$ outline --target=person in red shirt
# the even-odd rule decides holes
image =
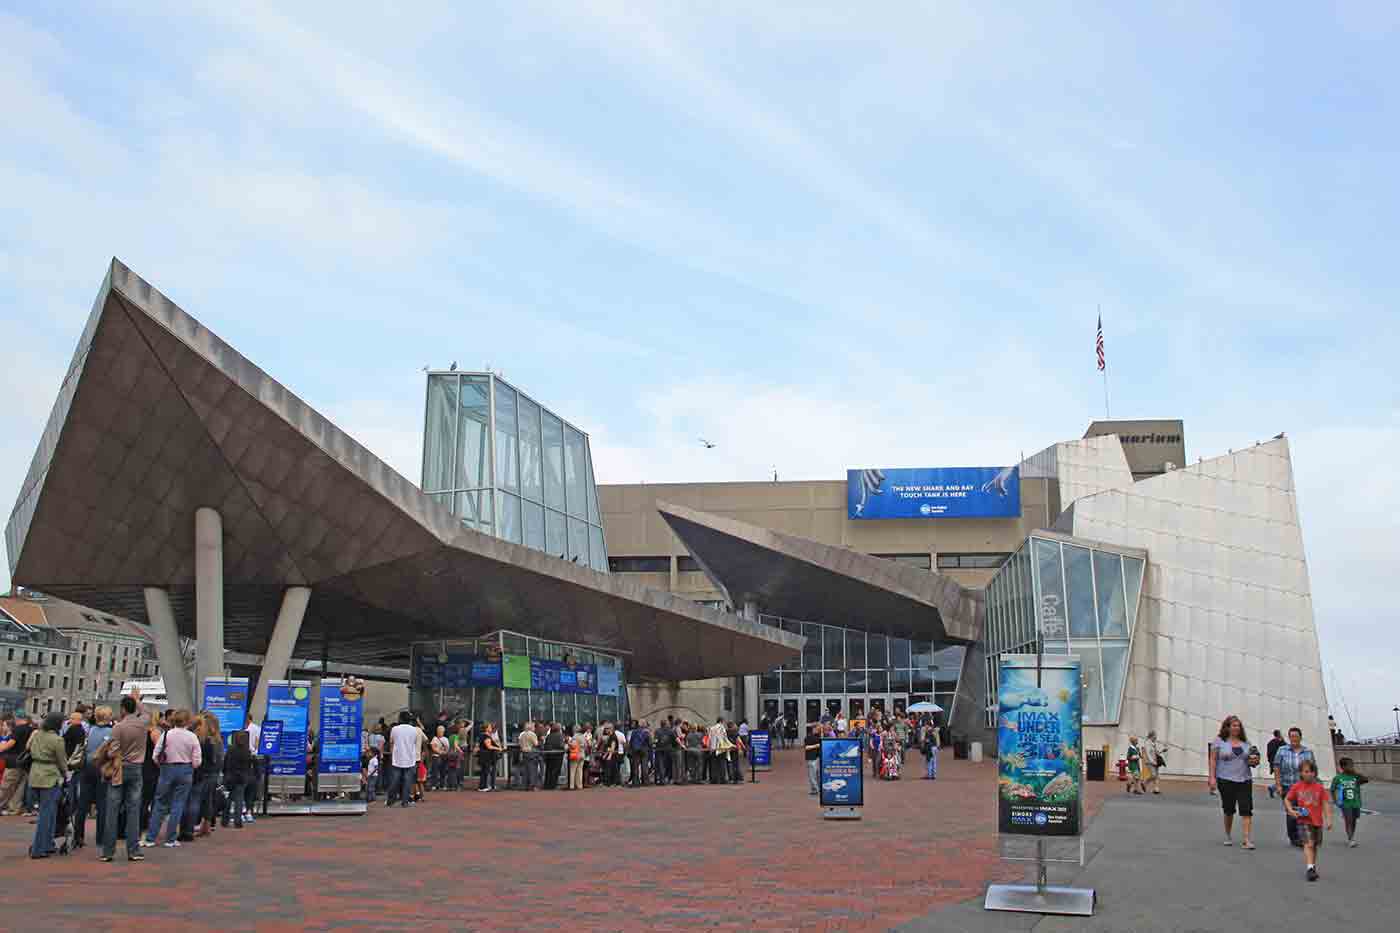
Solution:
[[[1304,760],[1300,766],[1300,781],[1292,786],[1285,797],[1285,807],[1289,815],[1296,820],[1302,837],[1305,857],[1307,863],[1306,876],[1308,881],[1318,881],[1317,856],[1322,844],[1324,819],[1328,831],[1332,828],[1333,819],[1331,809],[1330,791],[1317,779],[1317,765],[1311,760]]]

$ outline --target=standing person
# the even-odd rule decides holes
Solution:
[[[938,727],[930,723],[923,728],[923,746],[922,751],[926,759],[926,779],[936,780],[937,776],[939,741],[940,736]]]
[[[1233,845],[1232,834],[1234,815],[1238,809],[1242,825],[1242,848],[1249,850],[1256,849],[1252,839],[1253,798],[1252,793],[1252,767],[1259,763],[1257,748],[1249,744],[1242,722],[1238,716],[1230,715],[1223,720],[1218,735],[1209,748],[1208,769],[1208,784],[1212,791],[1218,790],[1223,812],[1224,837],[1223,844],[1227,846]]]
[[[264,762],[262,757],[259,753],[259,746],[261,734],[260,724],[255,721],[250,714],[247,718],[245,730],[248,734],[250,752],[253,756],[253,778],[250,786],[245,789],[245,798],[246,802],[244,818],[247,823],[255,820],[254,812],[262,787]]]
[[[1331,786],[1331,791],[1336,804],[1342,815],[1349,847],[1354,848],[1358,845],[1354,837],[1362,806],[1361,786],[1368,783],[1368,778],[1356,771],[1353,760],[1349,757],[1338,758],[1339,773],[1334,777]]]
[[[28,777],[28,767],[20,764],[29,741],[34,732],[34,727],[24,710],[16,710],[13,715],[9,739],[0,741],[0,753],[3,753],[6,767],[0,783],[0,815],[13,815],[21,811]]]
[[[193,773],[190,793],[181,819],[178,840],[182,842],[191,842],[196,838],[207,834],[206,821],[212,821],[211,807],[213,791],[222,776],[223,745],[221,735],[215,742],[211,736],[217,734],[217,720],[206,712],[200,712],[195,718],[193,733],[200,743],[201,761]]]
[[[1277,750],[1274,761],[1274,791],[1281,797],[1285,797],[1292,785],[1300,779],[1302,762],[1310,761],[1317,765],[1312,751],[1302,744],[1302,730],[1294,725],[1287,732],[1288,743]],[[1298,831],[1296,819],[1285,809],[1285,820],[1286,830],[1290,843],[1297,847],[1302,847],[1304,843],[1302,836]]]
[[[393,773],[386,798],[386,806],[393,806],[397,792],[401,807],[406,808],[412,805],[412,793],[416,778],[417,766],[420,756],[419,730],[412,720],[411,713],[403,710],[399,715],[399,721],[390,731],[388,742]]]
[[[544,785],[545,789],[554,790],[558,789],[559,779],[565,761],[565,738],[562,724],[556,722],[551,724],[543,742],[543,748],[545,756],[545,768]]]
[[[379,749],[370,747],[362,775],[364,801],[368,804],[372,804],[375,799],[375,792],[378,784],[381,764],[381,754]]]
[[[84,717],[88,711],[86,706],[80,704],[73,711],[62,725],[59,734],[64,740],[65,752],[68,758],[72,758],[77,748],[84,744],[89,725]]]
[[[154,806],[159,778],[159,767],[155,757],[155,746],[168,728],[170,709],[164,710],[148,724],[144,755],[142,763],[143,774],[140,828],[142,833],[146,832]]]
[[[1164,750],[1157,738],[1155,730],[1150,730],[1142,747],[1143,785],[1145,790],[1149,785],[1153,794],[1160,794],[1159,769],[1165,765]]]
[[[244,811],[249,808],[248,797],[252,789],[255,774],[254,765],[255,757],[252,752],[249,733],[245,730],[233,733],[223,764],[222,773],[227,799],[221,818],[222,826],[229,827],[231,813],[234,828],[242,828],[244,821]]]
[[[1307,865],[1306,877],[1309,882],[1317,881],[1319,876],[1316,867],[1323,839],[1324,816],[1327,830],[1332,828],[1331,800],[1326,788],[1317,780],[1317,765],[1312,758],[1301,760],[1299,767],[1299,780],[1292,785],[1284,797],[1284,806],[1290,817],[1296,821]]]
[[[1275,758],[1278,751],[1286,743],[1279,729],[1274,729],[1272,736],[1266,747],[1267,758],[1271,777],[1275,772]],[[1268,793],[1272,799],[1275,795],[1275,788],[1274,783],[1272,780],[1268,786]]]
[[[517,743],[519,747],[524,789],[532,792],[541,782],[540,773],[541,755],[538,749],[539,739],[533,728],[533,723],[527,720],[517,738]]]
[[[677,746],[675,732],[667,720],[659,723],[655,735],[656,757],[656,766],[654,774],[654,784],[659,785],[671,784],[676,778],[673,767],[673,760],[672,753]]]
[[[502,747],[496,734],[494,723],[486,722],[483,727],[479,753],[480,781],[479,791],[490,792],[496,790],[496,775],[497,763]]]
[[[586,757],[582,728],[576,723],[567,744],[566,749],[568,764],[567,790],[583,790],[583,773]]]
[[[705,731],[697,723],[689,726],[685,734],[685,759],[687,771],[687,782],[691,784],[702,783],[704,776],[705,744]]]
[[[821,735],[815,723],[808,723],[806,736],[804,742],[804,755],[809,781],[809,795],[818,795],[821,743]]]
[[[55,852],[54,838],[58,829],[56,820],[59,796],[68,773],[64,741],[58,734],[63,725],[63,715],[51,712],[42,721],[39,728],[28,741],[27,748],[31,761],[29,771],[29,783],[38,798],[38,816],[35,834],[28,852],[32,859],[46,858]]]
[[[868,749],[871,762],[871,777],[878,777],[881,756],[881,747],[883,739],[880,728],[876,725],[867,727],[866,733]]]
[[[145,861],[139,845],[145,755],[151,723],[141,708],[139,690],[133,690],[131,695],[121,698],[122,719],[113,728],[109,740],[120,760],[113,763],[112,775],[107,778],[107,820],[102,836],[101,862],[113,862],[118,826],[124,812],[127,861]]]
[[[94,722],[85,735],[83,761],[77,778],[78,782],[77,806],[73,815],[74,835],[74,848],[81,848],[85,843],[85,829],[88,812],[91,807],[96,806],[96,839],[99,846],[105,837],[105,826],[107,810],[107,795],[100,770],[99,755],[102,745],[110,738],[112,711],[110,707],[100,706],[94,712]]]
[[[451,748],[451,744],[447,736],[447,726],[441,723],[436,726],[435,735],[430,742],[431,766],[431,778],[430,789],[437,790],[445,789],[447,781],[447,770]]]
[[[1129,775],[1128,785],[1126,789],[1128,793],[1142,794],[1144,785],[1141,769],[1142,763],[1142,755],[1137,735],[1131,735],[1125,756]]]
[[[645,767],[650,750],[650,736],[646,720],[638,721],[629,733],[627,749],[631,773],[629,787],[642,787],[645,783]]]
[[[721,784],[725,782],[725,776],[727,769],[727,760],[730,744],[728,740],[726,724],[723,717],[719,717],[709,730],[708,734],[710,758],[710,784]]]
[[[154,757],[160,769],[154,807],[143,847],[155,847],[162,822],[168,817],[164,845],[168,848],[180,847],[179,828],[190,793],[195,769],[202,763],[201,741],[185,727],[190,723],[190,713],[185,710],[178,710],[170,717],[171,727],[159,739],[154,750]]]

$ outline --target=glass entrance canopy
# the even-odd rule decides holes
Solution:
[[[987,588],[984,637],[987,668],[987,726],[996,724],[998,656],[1005,653],[1073,654],[1080,657],[1084,686],[1083,719],[1086,724],[1116,724],[1119,720],[1146,558],[1145,552],[1115,547],[1039,530],[1002,566]]]
[[[466,526],[607,573],[608,560],[600,518],[588,435],[492,373],[430,372],[426,395],[422,491],[449,506]]]

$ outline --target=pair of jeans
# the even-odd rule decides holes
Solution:
[[[38,818],[34,838],[30,848],[31,856],[51,854],[56,851],[54,839],[57,830],[56,819],[59,796],[64,790],[61,784],[51,787],[33,789],[37,798]]]
[[[557,789],[559,777],[564,761],[563,753],[551,752],[545,757],[544,766],[544,788],[549,789]]]
[[[391,766],[392,770],[391,782],[386,797],[386,806],[392,806],[396,798],[400,801],[401,806],[405,808],[409,806],[416,779],[417,763],[406,767]]]
[[[645,767],[646,757],[645,752],[638,750],[628,752],[628,756],[631,767],[631,775],[629,786],[639,787],[645,785]]]
[[[6,767],[3,777],[0,781],[0,813],[8,809],[19,810],[23,804],[23,795],[26,785],[27,771],[16,766]]]
[[[672,772],[672,758],[670,749],[658,749],[656,755],[654,784],[671,783],[674,779]]]
[[[106,784],[106,822],[101,835],[103,856],[114,857],[119,819],[124,807],[127,853],[129,857],[137,852],[140,835],[140,814],[142,803],[143,779],[143,766],[139,764],[123,764],[121,783]]]
[[[930,779],[936,779],[937,771],[937,762],[938,750],[936,746],[930,746],[926,753],[926,777]]]
[[[379,773],[377,772],[372,778],[366,777],[364,789],[363,791],[365,802],[372,803],[375,801],[375,795],[379,782]]]
[[[192,782],[191,787],[180,822],[180,835],[186,837],[192,837],[197,824],[206,817],[210,802],[209,798],[214,785],[211,779],[206,777]]]
[[[700,783],[703,772],[704,755],[702,750],[687,748],[685,752],[687,779],[688,783]]]
[[[248,799],[253,790],[253,785],[247,782],[237,781],[226,787],[227,800],[222,817],[222,825],[228,826],[231,818],[235,826],[239,827],[243,826],[243,812],[246,806],[251,812],[251,804]]]
[[[430,789],[442,789],[445,785],[448,761],[447,756],[438,756],[431,759],[430,774],[430,781],[429,785]]]
[[[180,825],[193,781],[193,766],[188,763],[167,763],[160,768],[151,819],[146,836],[147,844],[154,844],[162,823],[168,817],[165,837],[167,842],[178,839]]]
[[[100,845],[106,836],[107,794],[98,768],[89,762],[83,769],[80,776],[76,779],[78,783],[77,805],[73,817],[75,844],[82,844],[85,840],[85,829],[89,809],[96,804],[96,839]]]
[[[809,785],[809,794],[816,795],[819,791],[819,769],[820,763],[819,759],[811,759],[806,761]]]
[[[477,785],[477,790],[496,790],[496,753],[488,754],[483,753],[476,764],[481,768],[481,776]]]
[[[541,786],[543,782],[543,755],[538,751],[523,752],[520,759],[523,771],[523,786],[528,790],[532,790]]]

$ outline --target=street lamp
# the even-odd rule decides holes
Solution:
[[[1400,744],[1400,705],[1397,705],[1392,709],[1396,716],[1396,740],[1397,744]]]

